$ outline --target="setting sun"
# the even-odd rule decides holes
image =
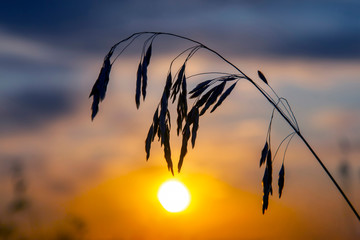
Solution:
[[[161,204],[167,211],[172,212],[179,212],[185,210],[188,206],[190,202],[190,195],[188,189],[180,182],[176,180],[169,180],[162,184],[160,187],[157,195],[159,200]]]

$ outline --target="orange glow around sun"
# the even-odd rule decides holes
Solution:
[[[171,180],[164,182],[160,187],[157,194],[158,198],[158,199],[163,207],[169,212],[180,212],[184,210],[189,206],[190,202],[190,195],[188,190],[185,186],[185,185],[180,182],[176,180]]]

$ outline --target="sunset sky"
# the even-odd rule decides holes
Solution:
[[[145,161],[144,141],[162,92],[171,59],[192,44],[162,35],[154,42],[152,59],[148,70],[149,82],[147,98],[137,111],[134,99],[136,74],[144,37],[137,40],[119,58],[113,65],[105,101],[100,104],[99,115],[91,122],[89,93],[99,73],[104,57],[113,44],[135,32],[144,31],[164,31],[186,36],[199,41],[223,55],[249,76],[259,82],[257,71],[262,71],[275,91],[288,100],[295,114],[302,133],[346,192],[356,209],[360,210],[360,2],[355,0],[269,1],[184,0],[180,2],[160,0],[146,1],[9,1],[2,3],[0,11],[0,235],[2,226],[14,224],[19,234],[27,235],[31,239],[46,239],[64,232],[88,239],[356,239],[360,238],[360,224],[330,180],[300,139],[295,136],[289,147],[285,161],[285,185],[282,198],[278,198],[277,176],[282,162],[283,148],[274,162],[274,194],[270,199],[269,209],[264,216],[261,211],[262,191],[261,180],[265,168],[259,168],[260,153],[264,145],[272,108],[263,96],[248,82],[240,81],[232,93],[215,112],[201,117],[196,147],[188,151],[181,174],[175,174],[189,189],[192,200],[188,209],[180,213],[167,213],[156,199],[157,190],[163,181],[173,178],[167,170],[160,143],[154,141],[149,162]],[[214,55],[202,50],[190,60],[186,75],[207,71],[234,71]],[[23,193],[30,204],[23,212],[12,213],[7,210],[16,197],[13,186],[19,178],[24,180],[26,189]],[[275,115],[272,133],[273,150],[291,130],[279,115]],[[177,164],[182,140],[176,136],[176,105],[172,105],[172,159]],[[190,90],[204,78],[188,79]],[[14,164],[19,164],[24,169],[19,176],[13,172]],[[340,174],[340,166],[345,163],[349,167],[348,174]],[[85,226],[73,230],[79,221]]]

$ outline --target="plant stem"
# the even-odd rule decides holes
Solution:
[[[338,190],[346,201],[349,206],[356,216],[359,221],[360,221],[360,217],[356,210],[341,188],[333,177],[330,173],[326,167],[312,148],[307,141],[302,135],[300,132],[297,132],[297,134],[305,144],[319,163],[323,169],[327,174],[330,178]]]
[[[347,203],[359,221],[360,221],[360,217],[358,213],[346,195],[336,181],[324,164],[321,160],[307,141],[296,127],[283,112],[279,109],[278,105],[271,100],[250,78],[248,80],[252,83],[274,107],[292,128],[304,143],[306,146],[310,151],[321,166],[328,176],[332,181]]]
[[[313,155],[318,162],[321,166],[328,176],[332,181],[347,203],[359,221],[360,221],[360,217],[358,213],[346,195],[336,181],[324,164],[307,141],[303,136],[300,131],[289,119],[281,110],[275,102],[266,94],[264,92],[252,79],[247,76],[237,67],[218,53],[215,51],[205,46],[202,46],[205,48],[214,53],[226,62],[232,66],[242,74],[243,74],[245,78],[251,82],[263,95],[274,107],[279,113],[293,129]]]
[[[194,43],[199,44],[200,47],[205,49],[211,52],[217,56],[225,62],[231,66],[244,76],[244,78],[254,85],[258,90],[273,106],[291,127],[304,143],[309,150],[321,166],[343,197],[359,221],[360,221],[360,217],[358,213],[348,198],[329,171],[321,160],[307,141],[303,136],[300,131],[296,124],[296,118],[294,124],[290,119],[279,107],[275,101],[271,97],[268,93],[259,86],[249,77],[236,66],[220,54],[214,50],[206,46],[200,42],[187,37],[171,33],[163,32],[138,32],[133,34],[127,38],[122,40],[114,45],[113,48],[135,36],[137,37],[140,35],[145,34],[164,35],[171,36],[186,40]]]

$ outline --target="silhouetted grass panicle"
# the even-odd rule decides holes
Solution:
[[[182,136],[182,143],[178,165],[179,173],[188,150],[188,142],[191,138],[192,147],[194,147],[199,127],[200,116],[204,115],[209,108],[213,106],[210,112],[214,112],[232,92],[239,80],[244,80],[252,84],[265,98],[273,107],[265,144],[261,152],[260,167],[265,164],[265,169],[262,181],[263,189],[263,201],[262,210],[263,214],[268,209],[269,197],[273,193],[272,184],[273,163],[282,144],[287,141],[282,164],[279,172],[278,185],[280,198],[284,189],[285,173],[284,165],[285,155],[292,138],[296,135],[301,139],[310,151],[337,188],[358,219],[360,220],[359,215],[345,194],[312,148],[301,133],[294,114],[287,100],[280,96],[273,90],[265,76],[261,71],[257,71],[260,82],[253,80],[244,73],[235,65],[214,50],[195,40],[175,34],[162,32],[138,32],[116,43],[105,56],[102,68],[90,94],[93,98],[91,119],[94,119],[99,109],[99,103],[104,100],[112,65],[123,52],[137,39],[142,36],[149,36],[144,43],[140,60],[137,70],[135,96],[136,107],[139,108],[141,95],[145,101],[148,78],[147,74],[153,49],[153,44],[158,36],[169,36],[188,41],[196,45],[184,50],[171,61],[162,95],[153,117],[145,142],[146,161],[150,156],[151,144],[157,135],[164,152],[164,156],[169,170],[174,174],[171,156],[170,138],[171,122],[169,108],[169,98],[173,104],[177,99],[177,134]],[[200,49],[208,51],[233,68],[236,73],[206,72],[186,77],[186,66],[192,58]],[[271,127],[275,111],[289,124],[293,131],[282,140],[273,157],[271,150]],[[214,76],[218,77],[205,79],[189,92],[187,90],[187,82],[189,78],[194,77]],[[174,82],[171,73],[173,63],[183,55],[187,57],[174,76]],[[110,58],[118,47],[119,52],[111,64]],[[188,111],[188,99],[194,101],[190,111]],[[226,84],[234,81],[228,88]]]
[[[268,84],[267,80],[263,73],[260,71],[258,71],[258,74],[259,78],[267,84]]]
[[[141,89],[142,75],[142,68],[141,61],[138,66],[137,75],[136,85],[135,100],[136,106],[138,110],[139,108],[140,104],[140,100],[141,92],[140,94]]]
[[[222,103],[232,91],[234,88],[237,82],[234,83],[222,94],[217,102],[210,112],[212,113],[212,112],[216,110],[216,108],[220,106]]]
[[[100,101],[103,101],[105,97],[108,83],[109,81],[109,77],[112,65],[110,62],[110,59],[115,49],[113,46],[105,57],[103,65],[101,69],[98,77],[95,83],[89,96],[89,97],[93,97],[92,109],[92,113],[91,117],[93,121],[99,109],[98,105],[99,105]]]
[[[218,85],[211,90],[211,94],[207,100],[204,107],[202,109],[200,113],[200,116],[204,114],[211,105],[214,104],[219,96],[223,91],[225,87],[226,82],[224,81]]]
[[[184,74],[186,65],[184,63],[181,68],[178,74],[177,80],[174,83],[172,87],[172,91],[171,95],[172,99],[172,103],[174,103],[176,99],[178,93],[179,93],[181,85],[182,85],[183,80],[185,76]]]
[[[188,93],[193,94],[189,97],[192,98],[193,98],[197,97],[203,93],[209,86],[209,84],[214,80],[210,79],[212,80],[207,80],[202,82],[195,87],[195,88]]]
[[[192,133],[192,148],[196,147],[195,146],[195,144],[197,133],[199,126],[199,116],[200,118],[199,111],[199,110],[195,105],[190,112],[188,116],[188,121],[193,125],[191,135]]]
[[[279,198],[281,198],[282,192],[284,185],[285,171],[284,167],[284,163],[283,163],[280,170],[279,175],[278,181],[279,191]]]
[[[181,132],[182,126],[183,121],[186,120],[187,114],[188,105],[187,104],[187,89],[186,78],[184,74],[183,75],[181,78],[181,88],[179,88],[180,92],[178,99],[177,110],[178,115],[177,120],[177,136]]]
[[[268,151],[268,142],[266,142],[264,147],[261,153],[260,163],[260,167],[265,163]]]
[[[152,43],[151,43],[144,57],[142,67],[142,93],[143,99],[144,101],[146,96],[147,80],[147,69],[150,63],[151,56],[152,50]]]

